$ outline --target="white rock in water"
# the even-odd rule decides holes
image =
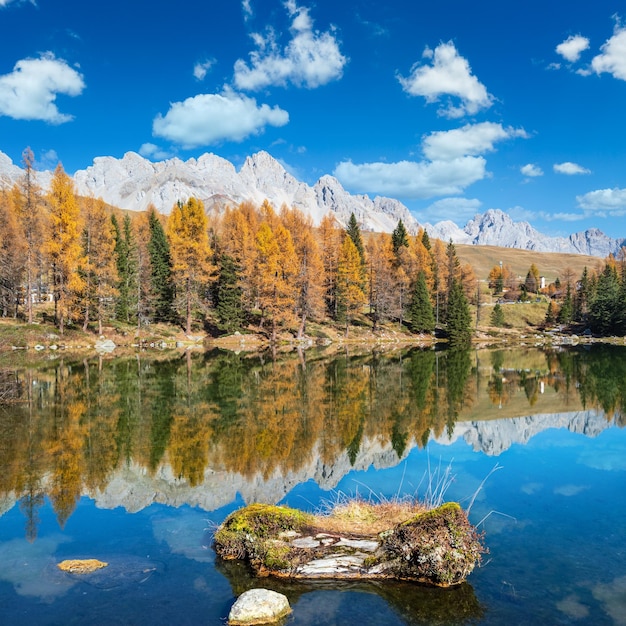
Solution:
[[[266,624],[276,622],[291,612],[291,608],[288,601],[287,597],[282,594],[266,589],[259,588],[250,590],[241,594],[231,609],[228,619],[228,624],[232,626],[245,625]]]

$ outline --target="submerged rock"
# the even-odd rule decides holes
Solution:
[[[215,551],[224,559],[239,559],[248,561],[257,575],[270,575],[291,578],[328,579],[391,579],[419,581],[443,587],[462,583],[481,560],[481,556],[486,550],[482,543],[482,537],[470,523],[465,512],[457,503],[447,503],[435,509],[421,513],[377,535],[366,535],[348,532],[330,532],[320,526],[324,520],[290,508],[256,504],[244,508],[231,514],[218,529],[214,538]]]
[[[274,623],[279,621],[290,613],[291,609],[287,597],[282,594],[267,589],[259,588],[244,592],[237,600],[231,609],[228,618],[228,624],[232,626],[245,626]]]

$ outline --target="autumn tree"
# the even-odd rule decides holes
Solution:
[[[324,307],[324,269],[318,244],[314,236],[312,219],[296,209],[289,209],[284,207],[281,212],[281,220],[291,236],[298,265],[295,280],[296,294],[295,311],[299,319],[298,338],[303,337],[307,320],[311,317],[320,317]]]
[[[175,279],[182,287],[184,302],[185,331],[189,335],[191,331],[193,305],[198,303],[201,297],[200,290],[207,285],[215,269],[211,259],[212,252],[209,244],[208,223],[203,203],[192,196],[185,204],[179,202],[174,206],[167,222],[167,229],[173,262],[173,271]]]
[[[113,231],[113,226],[105,209],[104,200],[89,198],[86,203],[83,224],[83,260],[81,269],[84,285],[84,296],[83,300],[84,312],[83,330],[87,330],[92,312],[98,324],[98,334],[102,335],[102,325],[107,309],[109,309],[117,292],[115,287],[118,281],[115,251],[116,244]]]
[[[297,271],[297,261],[291,235],[282,225],[278,224],[275,232],[265,220],[260,224],[256,237],[257,260],[256,267],[259,281],[258,292],[259,307],[262,312],[261,325],[268,315],[271,319],[271,335],[272,341],[276,340],[277,328],[280,323],[287,323],[293,320],[294,313],[296,292],[294,282]]]
[[[350,322],[367,301],[364,288],[362,272],[362,259],[351,237],[346,233],[343,242],[338,259],[337,286],[338,314],[340,319],[344,319],[346,324],[346,337],[348,333]]]
[[[24,239],[22,230],[19,223],[16,202],[19,198],[18,190],[14,189],[12,193],[0,191],[0,304],[3,318],[11,315],[16,316],[20,290],[27,260],[27,245]]]
[[[34,168],[34,156],[31,148],[26,148],[22,154],[24,167],[24,174],[18,185],[21,196],[17,209],[17,214],[21,228],[25,253],[24,265],[26,294],[25,304],[28,324],[33,322],[33,292],[41,266],[41,252],[43,240],[43,220],[42,216],[43,204],[43,199],[40,187],[37,183]],[[15,241],[16,247],[20,245]]]
[[[336,285],[339,251],[341,247],[343,238],[343,233],[336,220],[332,215],[326,214],[322,219],[318,230],[319,244],[324,272],[324,297],[328,314],[335,318],[337,317],[337,300]]]
[[[72,181],[59,162],[51,181],[48,197],[49,212],[48,210],[49,224],[44,248],[51,267],[55,309],[55,322],[63,335],[66,322],[74,312],[75,296],[83,289],[83,281],[77,270],[82,260],[82,254],[80,238],[81,232],[80,212]]]
[[[238,283],[241,290],[242,303],[245,311],[251,311],[256,305],[258,278],[255,265],[256,251],[255,238],[259,220],[256,208],[249,202],[244,202],[234,209],[228,208],[222,217],[219,241],[220,255],[226,254],[232,258],[235,265],[238,269]]]
[[[539,289],[540,282],[539,271],[536,265],[532,263],[527,273],[524,284],[527,292],[538,293]]]
[[[384,233],[378,236],[371,237],[367,244],[368,260],[369,305],[373,323],[373,331],[377,330],[379,323],[389,318],[394,312],[396,301],[395,292],[394,261],[392,241],[390,236]]]

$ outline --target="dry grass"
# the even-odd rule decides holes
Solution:
[[[579,278],[586,266],[590,270],[604,267],[603,260],[598,257],[574,254],[538,252],[527,250],[522,250],[492,246],[475,246],[456,244],[456,250],[461,262],[470,264],[479,280],[486,280],[491,269],[502,261],[503,265],[510,267],[514,275],[524,278],[533,262],[537,267],[541,276],[545,276],[547,283],[553,282],[557,276],[562,279],[567,268],[571,269],[574,273],[575,278]]]
[[[328,532],[332,532],[340,534],[375,535],[428,510],[425,505],[413,498],[395,498],[378,502],[356,498],[350,499],[346,498],[333,504],[331,508],[316,515],[314,523]]]

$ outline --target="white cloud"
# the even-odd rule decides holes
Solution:
[[[172,152],[161,148],[153,143],[148,142],[141,145],[139,149],[139,154],[151,160],[162,160],[167,159],[173,156]]]
[[[289,122],[289,114],[277,106],[271,107],[266,104],[258,106],[255,99],[236,93],[226,87],[221,94],[200,94],[180,102],[172,103],[168,112],[163,116],[159,114],[153,121],[153,134],[178,144],[186,148],[191,148],[229,141],[239,142],[251,135],[259,135],[267,125],[281,127]]]
[[[475,215],[482,205],[481,201],[477,199],[471,199],[460,197],[453,197],[451,198],[445,198],[438,200],[427,207],[423,212],[429,219],[436,220],[444,219],[453,221],[457,223],[463,223]]]
[[[251,4],[251,0],[242,0],[242,8],[244,16],[244,19],[247,20],[251,18],[253,13]]]
[[[376,193],[382,195],[401,198],[427,198],[439,196],[460,194],[468,186],[486,176],[486,161],[481,157],[466,156],[444,161],[425,162],[402,161],[394,163],[384,163],[380,162],[357,164],[347,161],[338,164],[333,173],[344,186],[355,191]]]
[[[570,62],[577,62],[582,52],[589,48],[590,43],[589,39],[579,34],[571,36],[561,43],[556,48],[556,52]]]
[[[626,189],[614,188],[608,189],[596,190],[576,197],[578,205],[585,210],[590,211],[606,212],[612,215],[626,215]]]
[[[203,61],[198,62],[194,65],[193,74],[196,79],[200,81],[204,80],[207,74],[215,63],[215,59],[207,59]]]
[[[7,6],[13,2],[21,3],[28,2],[36,6],[36,4],[35,0],[0,0],[0,8],[6,7]]]
[[[554,172],[562,174],[569,175],[590,174],[592,170],[585,168],[578,164],[571,162],[562,162],[564,163],[554,164],[553,167]]]
[[[237,60],[234,67],[234,83],[239,89],[256,90],[272,85],[284,86],[289,83],[310,88],[314,88],[341,78],[347,59],[340,51],[338,42],[333,31],[322,32],[315,31],[307,8],[297,7],[294,1],[284,3],[292,20],[290,30],[293,37],[282,51],[276,41],[275,31],[269,29],[266,36],[254,32],[251,36],[258,49],[251,52],[249,65],[242,59]]]
[[[405,92],[415,96],[424,96],[429,103],[437,102],[443,96],[451,96],[459,98],[461,102],[460,106],[456,107],[449,103],[438,111],[446,117],[456,118],[467,114],[473,115],[482,109],[489,108],[492,104],[493,98],[487,91],[484,85],[472,74],[470,66],[467,60],[459,55],[453,43],[449,42],[440,44],[434,51],[426,48],[423,56],[428,59],[432,59],[432,65],[414,65],[408,78],[400,76],[398,78]]]
[[[22,59],[15,64],[12,73],[0,76],[0,115],[23,120],[40,120],[55,124],[59,124],[72,120],[73,116],[61,113],[54,102],[58,94],[76,96],[81,94],[85,86],[82,75],[72,68],[62,59],[58,59],[49,51],[38,58]]]
[[[525,176],[530,177],[538,177],[543,176],[544,172],[540,167],[534,164],[526,164],[520,168],[520,172]]]
[[[610,73],[614,78],[626,80],[626,29],[616,25],[613,36],[601,46],[602,53],[594,57],[591,63],[591,67],[598,75],[604,72]]]
[[[500,124],[488,122],[476,124],[468,124],[460,128],[447,131],[439,131],[433,132],[423,138],[422,144],[424,155],[431,160],[444,160],[466,155],[478,155],[495,150],[494,144],[499,141],[516,137],[528,138],[527,134],[523,129],[505,128]]]

